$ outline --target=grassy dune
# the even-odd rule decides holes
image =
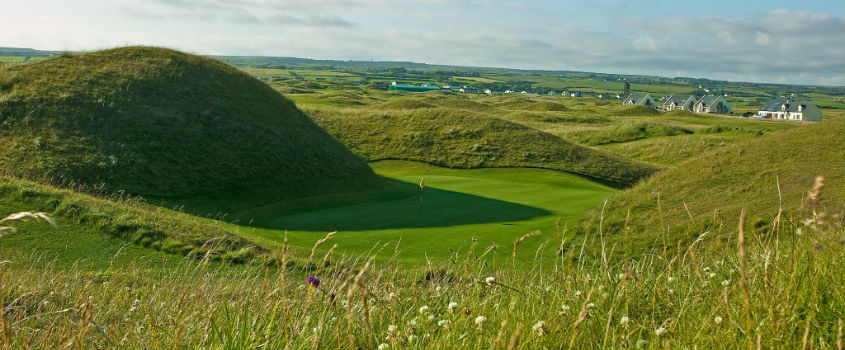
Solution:
[[[28,64],[14,65],[0,69],[0,166],[3,172],[28,179],[62,185],[72,184],[101,189],[106,192],[124,191],[149,197],[184,198],[203,196],[226,200],[241,197],[296,197],[334,189],[375,185],[377,179],[366,165],[299,111],[296,106],[263,83],[219,61],[160,48],[127,47],[116,49],[63,56]]]
[[[725,233],[731,231],[742,208],[750,212],[755,232],[771,232],[774,224],[772,220],[781,205],[787,207],[797,205],[806,194],[806,190],[818,175],[824,176],[828,193],[824,200],[834,208],[840,207],[845,196],[845,126],[841,117],[826,122],[803,126],[785,132],[729,145],[680,163],[638,186],[616,196],[607,203],[604,216],[601,208],[595,208],[589,212],[580,232],[594,233],[602,226],[613,242],[629,241],[635,251],[641,251],[654,244],[674,246],[678,240],[689,242],[702,232],[708,231],[726,241],[730,238]]]
[[[580,146],[554,136],[520,124],[481,114],[457,110],[437,109],[386,111],[370,109],[347,109],[307,107],[305,111],[330,133],[334,135],[355,152],[368,160],[395,159],[420,161],[437,165],[460,168],[501,167],[535,167],[565,171],[620,185],[630,185],[653,173],[658,168]]]

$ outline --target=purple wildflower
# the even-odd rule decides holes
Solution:
[[[320,283],[320,281],[317,277],[313,276],[308,276],[306,280],[306,282],[310,285],[314,287],[318,287]]]

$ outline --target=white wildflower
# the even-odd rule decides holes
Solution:
[[[494,276],[490,276],[486,278],[485,281],[488,285],[491,284],[493,284],[495,282],[495,278]]]
[[[721,285],[725,287],[729,286],[731,284],[731,280],[727,279],[721,282]]]
[[[636,343],[637,350],[638,349],[642,349],[647,343],[647,341],[643,339],[639,339]]]
[[[618,275],[618,279],[622,280],[625,279],[626,274],[624,273],[619,273]]]
[[[429,315],[428,317],[428,321],[430,321],[430,322],[435,320],[435,317],[433,315]]]
[[[540,336],[542,336],[547,333],[546,332],[545,323],[542,319],[536,323],[536,324],[532,326],[532,330]]]
[[[712,278],[716,277],[716,273],[715,272],[711,272],[708,274],[708,278]]]
[[[477,316],[474,321],[474,323],[480,327],[487,321],[487,318],[484,316]]]
[[[595,304],[591,302],[592,303],[588,303],[586,307],[589,308],[594,308],[595,306]]]
[[[423,306],[419,308],[419,313],[424,314],[425,314],[429,312],[429,307],[426,305]]]
[[[665,334],[667,330],[666,328],[662,327],[655,329],[655,334],[659,337]]]
[[[574,296],[577,297],[581,296],[582,292],[580,290],[576,290],[574,293]]]
[[[140,304],[140,300],[139,299],[135,299],[132,305],[128,311],[128,313],[131,313],[135,311],[139,305]]]
[[[667,281],[669,282],[673,282],[675,279],[676,278],[672,276],[668,276],[670,277],[667,277]]]
[[[630,320],[628,316],[623,316],[622,318],[621,316],[620,323],[621,325],[626,326],[629,322]]]
[[[716,324],[720,324],[723,320],[720,316],[716,316],[714,319],[714,321]]]
[[[448,320],[441,320],[437,323],[439,327],[441,327],[445,328],[449,326],[450,325],[450,321]]]
[[[453,312],[457,307],[458,309],[458,303],[453,301],[449,303],[447,307],[448,311]]]
[[[397,331],[397,326],[393,325],[389,325],[387,329],[389,333],[393,333]]]
[[[385,343],[382,343],[378,345],[377,349],[380,350],[385,350],[389,349],[389,345]]]
[[[413,319],[408,322],[408,323],[410,326],[415,327],[417,324],[416,320]]]

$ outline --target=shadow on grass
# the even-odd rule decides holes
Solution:
[[[468,194],[428,187],[420,192],[419,185],[390,179],[394,188],[392,198],[382,194],[373,200],[354,203],[345,203],[344,205],[285,214],[281,213],[272,218],[267,218],[267,212],[262,213],[265,219],[254,222],[252,226],[261,226],[266,228],[311,231],[347,231],[437,227],[485,223],[519,221],[549,215],[549,211],[540,208]]]

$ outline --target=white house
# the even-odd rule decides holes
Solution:
[[[822,114],[819,108],[813,102],[804,100],[799,101],[784,97],[779,97],[765,103],[762,108],[758,111],[758,115],[771,119],[782,120],[807,121],[822,121]]]
[[[693,106],[692,111],[697,113],[731,114],[731,108],[727,101],[721,96],[709,95],[705,95],[695,102]]]
[[[650,94],[644,94],[632,93],[627,96],[623,102],[623,105],[631,106],[636,105],[642,105],[647,106],[651,108],[655,108],[655,103]]]
[[[680,110],[688,111],[692,111],[693,107],[696,101],[695,97],[691,95],[670,95],[666,100],[663,105],[663,109],[667,111]]]

